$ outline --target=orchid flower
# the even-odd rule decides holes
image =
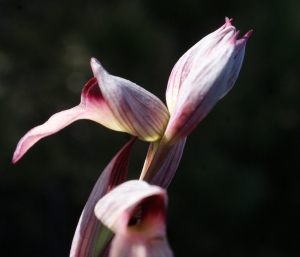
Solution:
[[[73,108],[55,114],[47,121],[43,124],[32,129],[19,141],[13,157],[13,163],[17,162],[26,152],[33,145],[42,138],[55,133],[77,120],[82,119],[89,119],[97,122],[110,129],[118,131],[126,132],[145,141],[157,141],[163,134],[169,119],[169,113],[165,105],[155,96],[146,90],[130,81],[122,78],[110,75],[95,58],[91,58],[91,65],[94,76],[84,87],[82,91],[81,100],[80,104]]]
[[[168,108],[156,97],[149,92],[130,81],[109,74],[96,59],[91,58],[91,65],[94,76],[84,87],[82,91],[80,104],[73,108],[55,114],[43,124],[32,129],[19,141],[13,157],[13,163],[17,162],[27,151],[33,145],[42,138],[57,132],[78,119],[87,119],[95,121],[110,129],[128,133],[135,137],[123,147],[107,166],[97,181],[85,206],[81,216],[73,239],[70,256],[75,257],[105,256],[114,257],[169,257],[174,256],[166,238],[166,213],[167,197],[165,189],[170,183],[180,161],[187,137],[212,109],[219,100],[231,90],[240,72],[245,52],[246,43],[252,32],[251,30],[240,39],[237,39],[239,33],[232,24],[232,20],[226,17],[224,25],[214,32],[203,38],[183,55],[174,66],[169,79],[166,92],[166,100]],[[136,137],[150,143],[147,155],[139,181],[126,181],[130,153]]]
[[[214,32],[206,36],[185,53],[178,61],[175,65],[169,78],[166,93],[166,100],[170,115],[170,119],[163,137],[157,142],[151,143],[150,148],[155,149],[154,151],[148,151],[141,179],[151,182],[157,173],[162,173],[164,160],[169,157],[172,146],[186,138],[195,128],[199,123],[213,108],[220,98],[227,94],[234,84],[239,74],[242,64],[244,56],[246,43],[252,32],[252,30],[245,34],[241,39],[237,39],[239,33],[232,24],[230,19],[226,18],[224,25]],[[176,169],[167,171],[174,173]],[[174,176],[171,174],[166,174],[170,177]]]
[[[100,221],[107,227],[115,233],[109,252],[109,257],[169,257],[173,256],[166,237],[166,224],[165,226],[167,197],[165,190],[157,186],[150,185],[143,181],[132,180],[134,181],[128,181],[116,187],[98,201],[95,208],[95,214]]]
[[[175,65],[169,79],[166,94],[167,109],[161,101],[146,90],[127,80],[108,74],[97,60],[92,57],[91,66],[95,77],[86,84],[82,92],[81,103],[77,106],[68,110],[57,113],[42,125],[32,129],[20,140],[14,153],[13,162],[18,161],[27,150],[40,139],[56,132],[78,119],[91,119],[111,129],[129,133],[143,140],[151,142],[142,173],[140,179],[163,186],[157,181],[164,181],[164,186],[169,184],[178,166],[185,143],[187,137],[198,124],[210,111],[221,97],[225,95],[233,86],[238,76],[244,57],[246,43],[252,32],[248,33],[237,41],[238,32],[232,24],[230,19],[226,18],[225,24],[219,29],[205,37],[184,54]],[[172,159],[172,165],[163,164]],[[160,178],[154,178],[158,172]],[[177,149],[172,150],[173,146]]]
[[[95,185],[85,206],[76,229],[71,248],[70,257],[84,257],[97,256],[104,251],[108,243],[111,239],[112,235],[101,223],[94,215],[94,208],[99,199],[115,187],[127,180],[127,175],[130,153],[136,138],[133,138],[126,144],[110,162],[102,173]]]

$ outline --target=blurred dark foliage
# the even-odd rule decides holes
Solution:
[[[96,57],[110,73],[131,80],[157,95],[163,100],[168,77],[173,66],[180,56],[201,38],[221,26],[225,16],[234,17],[233,24],[244,34],[250,29],[255,30],[247,45],[245,60],[240,76],[233,90],[222,100],[189,137],[180,166],[169,189],[168,228],[169,240],[176,256],[221,256],[292,257],[300,256],[299,244],[300,240],[300,162],[300,63],[300,36],[299,1],[293,0],[256,1],[218,0],[205,1],[103,0],[93,1],[59,0],[0,0],[0,144],[1,148],[0,199],[0,244],[2,256],[68,256],[72,239],[81,211],[96,180],[110,160],[128,140],[131,136],[111,131],[91,121],[78,121],[60,132],[39,142],[15,165],[11,165],[11,157],[18,140],[31,128],[42,123],[54,113],[79,104],[81,88],[92,75],[89,63],[91,56]],[[133,151],[130,167],[130,178],[137,178],[142,167],[148,143],[138,141]]]

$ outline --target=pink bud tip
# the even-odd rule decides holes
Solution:
[[[241,38],[245,40],[245,44],[251,35],[253,31],[254,30],[251,30],[249,31]]]
[[[233,19],[232,18],[230,19],[227,17],[225,17],[225,26],[227,27],[228,26],[232,26],[231,20],[232,22]]]
[[[239,30],[235,32],[235,33],[230,40],[230,42],[234,43],[234,45],[240,32]]]
[[[243,37],[236,41],[237,44],[240,45],[245,45],[247,41],[251,35],[253,31],[254,30],[251,30],[247,32]]]

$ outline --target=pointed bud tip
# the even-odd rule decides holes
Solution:
[[[240,32],[241,31],[237,30],[230,40],[230,42],[235,44],[235,43],[237,40],[237,38]]]
[[[234,18],[231,18],[225,17],[225,22],[226,28],[228,26],[232,26],[232,23],[231,23],[233,19]]]
[[[98,68],[99,68],[100,65],[101,67],[100,63],[96,58],[92,57],[90,61],[91,69],[92,67],[93,72]]]
[[[96,58],[92,57],[90,62],[92,66],[92,64],[100,64],[98,60]]]
[[[92,57],[90,63],[94,76],[95,77],[97,77],[97,75],[100,71],[100,73],[104,71],[105,73],[106,71],[101,64],[96,58]]]
[[[244,41],[245,39],[245,44],[247,41],[250,37],[253,31],[254,30],[249,30],[243,37]]]
[[[243,37],[236,41],[237,45],[244,46],[250,37],[253,31],[254,30],[251,30],[247,32]]]
[[[19,145],[17,145],[17,147],[13,155],[12,162],[12,164],[14,164],[19,161],[19,160],[23,155],[25,153],[21,154],[20,155]]]

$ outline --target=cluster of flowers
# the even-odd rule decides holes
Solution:
[[[166,237],[165,221],[167,200],[166,189],[170,183],[180,161],[187,137],[214,106],[233,86],[238,76],[243,61],[246,43],[252,32],[246,33],[241,39],[237,39],[239,33],[232,24],[232,20],[226,17],[224,25],[201,40],[185,53],[174,66],[169,79],[166,92],[166,99],[167,107],[154,95],[130,81],[109,74],[96,59],[91,58],[91,65],[94,76],[83,88],[80,104],[73,108],[55,114],[43,124],[32,129],[22,138],[18,144],[13,157],[13,163],[17,162],[26,152],[33,145],[42,138],[57,132],[78,119],[89,119],[97,122],[110,129],[129,133],[134,136],[116,155],[101,174],[93,189],[80,218],[73,240],[70,256],[76,257],[93,256],[108,256],[112,257],[133,256],[173,256]],[[149,148],[141,175],[139,180],[127,181],[128,162],[131,150],[136,138],[150,142]]]

